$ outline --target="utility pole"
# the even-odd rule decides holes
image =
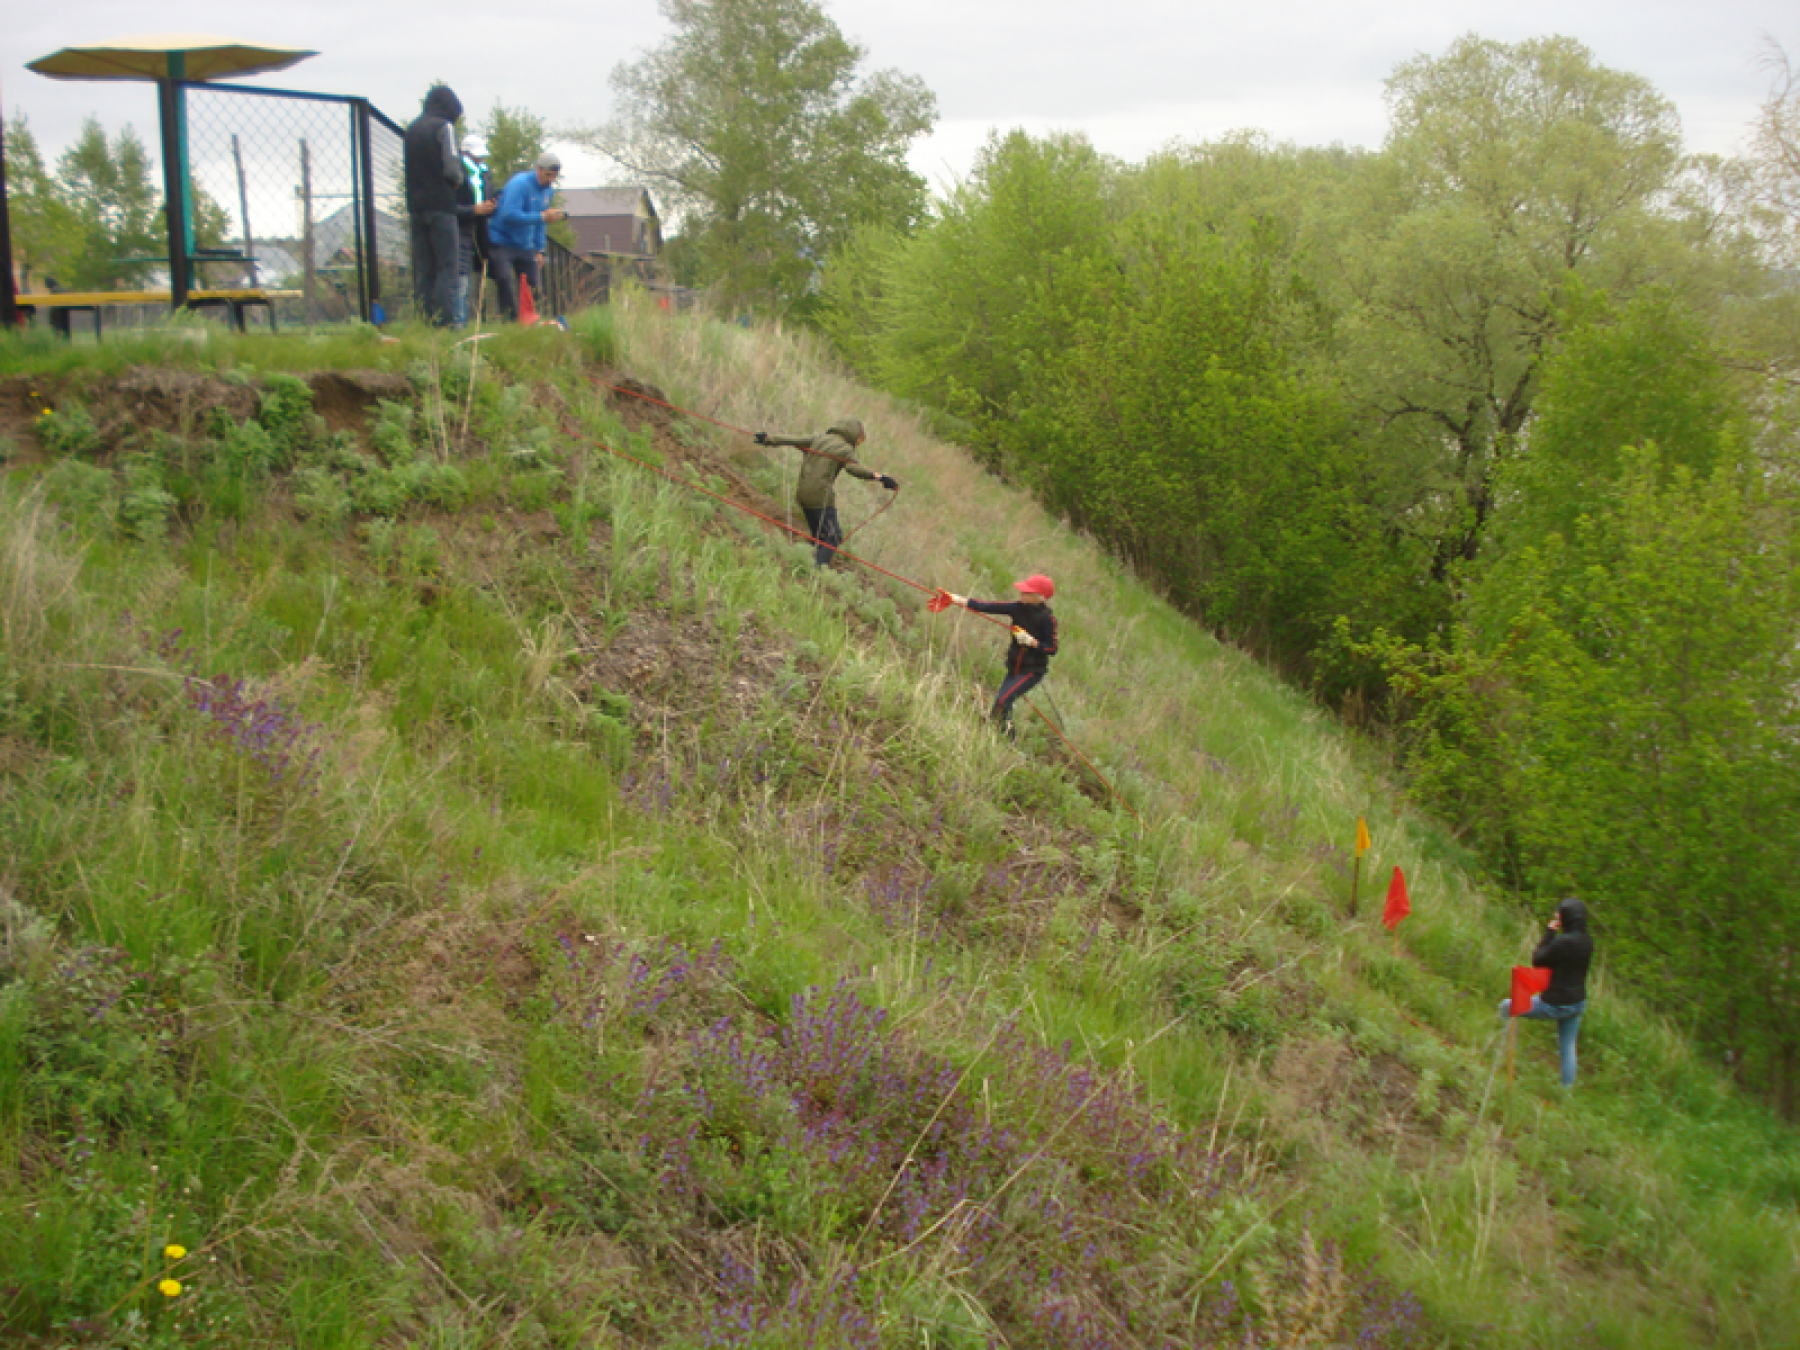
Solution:
[[[13,332],[17,323],[15,277],[10,232],[10,222],[6,191],[4,119],[0,113],[0,252],[5,262],[4,275],[0,279],[0,332]]]

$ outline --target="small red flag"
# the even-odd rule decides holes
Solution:
[[[1511,973],[1511,1015],[1517,1018],[1530,1012],[1534,995],[1543,993],[1549,986],[1552,972],[1548,968],[1522,967],[1514,966]]]
[[[539,315],[533,298],[528,280],[522,276],[518,278],[519,301],[518,306],[518,320],[521,325],[532,326],[539,322]]]
[[[940,588],[927,603],[928,612],[939,613],[950,607],[953,603],[948,592]]]
[[[1400,867],[1396,866],[1388,892],[1382,922],[1391,931],[1396,931],[1399,923],[1410,914],[1410,902],[1404,877]]]

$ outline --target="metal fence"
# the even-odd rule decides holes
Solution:
[[[251,267],[201,263],[210,284],[254,284],[274,292],[276,316],[283,321],[315,323],[358,317],[375,322],[411,317],[415,310],[409,224],[404,187],[404,128],[362,99],[216,84],[188,85],[189,174],[197,200],[203,192],[209,204],[196,215],[228,221],[221,243],[256,260]],[[607,302],[607,273],[552,241],[546,250],[540,311],[557,315]],[[498,317],[498,300],[492,286],[485,287],[485,318]],[[471,280],[471,306],[484,292],[477,278]]]
[[[275,317],[284,322],[312,323],[406,317],[411,311],[410,245],[404,194],[402,129],[363,99],[211,83],[186,85],[188,158],[197,239],[251,261],[197,264],[198,286],[258,286],[272,293]]]
[[[284,326],[406,319],[415,313],[409,222],[404,191],[404,129],[362,98],[206,82],[182,84],[193,251],[192,291],[257,288],[269,303],[237,308],[245,322]],[[609,270],[552,242],[546,250],[540,313],[563,314],[607,302]],[[105,307],[105,326],[141,326],[167,320],[167,304],[109,303]],[[495,290],[472,279],[470,303],[485,297],[484,321],[499,317]],[[69,319],[52,315],[66,331]]]

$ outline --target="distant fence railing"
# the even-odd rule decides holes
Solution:
[[[365,99],[212,83],[187,84],[188,158],[198,232],[220,239],[249,263],[199,263],[201,284],[257,285],[298,295],[276,303],[277,319],[302,323],[403,317],[411,312],[410,243],[405,207],[402,129]]]
[[[404,189],[404,128],[362,98],[200,81],[184,84],[189,178],[197,247],[192,282],[194,289],[256,287],[272,293],[269,306],[248,312],[251,324],[266,318],[280,326],[405,319],[414,314],[410,227]],[[540,312],[560,315],[608,301],[608,269],[553,242],[546,249]],[[108,305],[106,326],[138,326],[166,321],[169,308],[153,303]],[[166,266],[162,278],[149,277],[147,289],[168,289]],[[499,307],[490,284],[485,312],[495,315]],[[480,290],[472,279],[471,305]]]
[[[542,272],[551,313],[564,314],[580,309],[605,304],[609,297],[609,279],[606,269],[573,252],[554,240],[549,240]]]

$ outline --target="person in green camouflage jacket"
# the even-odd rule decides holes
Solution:
[[[862,421],[849,417],[838,420],[826,431],[814,437],[796,437],[757,432],[753,438],[758,445],[795,447],[805,451],[795,495],[815,544],[815,562],[818,567],[829,566],[844,538],[835,503],[835,482],[841,471],[866,481],[874,481],[892,492],[900,487],[896,479],[858,463],[853,452],[866,439]]]

